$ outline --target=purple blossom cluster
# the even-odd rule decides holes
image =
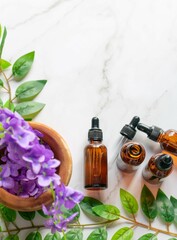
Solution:
[[[39,135],[42,136],[37,132],[31,128],[31,127],[18,113],[14,113],[7,109],[0,109],[0,148],[4,155],[1,157],[0,174],[0,186],[11,193],[23,197],[38,197],[42,193],[49,187],[51,183],[54,185],[60,185],[60,178],[55,172],[60,163],[58,160],[54,159],[54,155],[51,149],[40,143]]]
[[[51,217],[45,221],[45,227],[50,228],[52,233],[54,233],[57,231],[61,232],[66,230],[67,226],[68,223],[74,220],[78,213],[76,212],[67,217],[63,214],[63,207],[67,209],[72,209],[78,203],[82,200],[84,196],[81,192],[73,190],[72,188],[68,187],[61,183],[58,187],[57,185],[54,191],[55,193],[55,199],[52,205],[47,207],[43,205],[42,210],[43,208],[43,212],[47,215]]]
[[[68,187],[61,183],[60,176],[56,174],[56,168],[60,165],[60,161],[55,159],[52,151],[47,144],[41,144],[41,140],[42,134],[36,130],[32,129],[30,125],[17,113],[14,113],[7,109],[0,109],[0,154],[1,158],[0,171],[0,187],[2,187],[6,190],[11,193],[25,198],[30,197],[37,197],[47,189],[52,187],[54,194],[54,202],[49,206],[43,206],[44,213],[51,217],[45,221],[45,226],[51,228],[52,232],[66,230],[67,224],[73,220],[78,213],[71,214],[69,217],[65,217],[62,208],[71,209],[83,199],[83,194]]]

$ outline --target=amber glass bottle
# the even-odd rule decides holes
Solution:
[[[171,156],[167,154],[161,153],[160,153],[151,157],[148,163],[145,167],[143,171],[143,176],[146,181],[152,184],[157,184],[163,181],[164,178],[168,176],[172,172],[173,166],[173,161]]]
[[[107,154],[107,150],[106,146],[102,144],[103,136],[102,130],[100,129],[99,128],[99,119],[95,117],[93,118],[92,119],[92,128],[89,130],[88,135],[89,144],[85,147],[84,155],[85,155],[84,167],[85,179],[85,183],[84,185],[86,189],[93,190],[102,190],[107,188],[108,183],[108,179]]]
[[[152,126],[150,127],[144,124],[140,123],[139,122],[137,128],[141,131],[145,132],[147,134],[148,138],[156,142],[159,142],[162,149],[176,156],[177,156],[177,131],[171,129],[166,131],[164,131],[160,128],[155,126]]]
[[[140,164],[144,161],[145,157],[145,151],[144,147],[140,144],[135,142],[129,142],[125,144],[124,144],[121,149],[120,154],[117,161],[117,165],[120,170],[127,172],[131,172],[137,169]]]

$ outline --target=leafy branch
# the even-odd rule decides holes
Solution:
[[[129,216],[123,216],[120,211],[116,206],[104,204],[98,200],[87,196],[82,200],[80,204],[75,206],[72,210],[65,210],[64,213],[67,217],[77,211],[78,214],[72,223],[68,224],[68,231],[61,236],[61,234],[57,232],[55,234],[49,233],[44,237],[44,240],[69,240],[74,239],[79,240],[83,240],[83,230],[87,228],[90,229],[95,228],[97,229],[92,230],[90,234],[87,238],[87,240],[94,240],[98,239],[103,240],[107,240],[108,235],[107,228],[120,219],[124,220],[124,223],[132,225],[130,227],[126,226],[119,229],[112,236],[111,240],[122,240],[124,239],[129,240],[133,239],[134,232],[137,227],[144,228],[149,231],[137,240],[157,240],[159,234],[164,234],[173,237],[168,240],[173,240],[177,239],[177,233],[169,231],[170,224],[177,223],[177,199],[172,196],[168,199],[164,192],[160,188],[155,199],[155,197],[145,184],[141,192],[140,203],[141,208],[147,220],[147,224],[136,221],[136,215],[139,209],[139,204],[133,195],[125,190],[120,189],[120,199],[123,207]],[[21,217],[25,220],[31,222],[31,226],[23,227],[19,227],[15,222],[17,216],[16,211],[10,209],[0,204],[0,211],[5,223],[5,229],[1,228],[1,233],[7,235],[4,240],[14,239],[12,240],[19,240],[18,233],[24,230],[34,230],[26,236],[25,240],[34,240],[32,239],[42,240],[42,236],[39,230],[45,227],[42,225],[35,225],[33,221],[36,215],[36,212],[18,212]],[[85,214],[93,219],[93,216],[97,218],[97,222],[83,224],[79,223],[80,211],[81,209]],[[158,215],[168,227],[166,230],[157,228],[152,225],[153,221]],[[45,218],[48,217],[40,210],[38,213]],[[11,222],[14,228],[8,228],[8,223]],[[98,223],[98,217],[100,220]]]
[[[31,120],[44,108],[45,104],[37,102],[32,101],[42,90],[48,80],[38,80],[28,81],[24,83],[19,85],[16,90],[14,96],[12,92],[11,83],[13,81],[17,83],[23,80],[27,75],[31,69],[32,65],[34,61],[35,53],[34,51],[28,53],[18,58],[12,66],[9,61],[5,60],[1,57],[7,35],[7,31],[5,27],[3,29],[0,24],[0,88],[1,92],[8,93],[8,98],[4,104],[2,98],[0,98],[0,107],[8,108],[12,111],[16,111],[26,120]]]

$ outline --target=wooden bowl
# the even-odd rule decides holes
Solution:
[[[30,124],[34,129],[38,130],[43,133],[44,136],[43,139],[51,148],[53,150],[55,158],[59,160],[60,160],[61,163],[56,173],[60,175],[62,183],[63,182],[67,186],[69,182],[71,177],[72,171],[72,160],[70,151],[65,141],[61,135],[51,128],[43,124],[35,122],[30,122]],[[37,198],[36,199],[32,197],[26,198],[19,197],[12,194],[8,192],[2,188],[0,188],[0,203],[1,203],[10,208],[15,210],[22,211],[34,211],[38,210],[42,208],[42,204],[47,205],[52,203],[53,202],[53,198],[50,190],[48,190],[42,194]]]

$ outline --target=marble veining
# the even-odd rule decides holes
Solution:
[[[151,0],[147,1],[131,0],[37,0],[0,0],[0,23],[8,28],[8,35],[3,57],[13,62],[21,55],[34,50],[36,54],[34,65],[26,80],[47,79],[48,82],[43,92],[37,97],[37,101],[47,103],[45,107],[35,120],[47,124],[59,132],[66,140],[71,150],[73,161],[73,172],[70,185],[92,196],[97,197],[104,202],[117,205],[123,212],[119,199],[119,187],[125,188],[139,198],[141,188],[144,183],[141,174],[143,168],[150,157],[154,154],[161,151],[159,145],[148,140],[143,133],[137,133],[135,140],[144,144],[147,152],[146,160],[134,174],[124,174],[117,170],[116,161],[121,137],[119,133],[124,124],[128,123],[134,115],[138,115],[144,123],[161,127],[165,130],[172,128],[177,129],[177,116],[176,111],[177,96],[176,92],[177,86],[177,0]],[[83,150],[87,142],[87,134],[92,116],[98,116],[100,120],[100,126],[103,130],[104,136],[104,142],[108,149],[109,173],[109,188],[101,192],[88,192],[83,189]],[[160,187],[169,195],[177,193],[174,184],[177,177],[176,162],[174,172]],[[110,240],[112,235],[121,225],[115,224],[108,229]],[[134,240],[147,231],[140,228],[135,229]],[[81,222],[90,222],[90,220],[82,213]],[[159,233],[159,239],[164,240],[169,238]],[[156,195],[157,187],[148,185]],[[145,222],[144,218],[140,212],[138,219]],[[154,226],[161,226],[160,222],[156,219]],[[84,240],[88,235],[90,230],[85,230]],[[173,225],[170,230],[176,231]]]

